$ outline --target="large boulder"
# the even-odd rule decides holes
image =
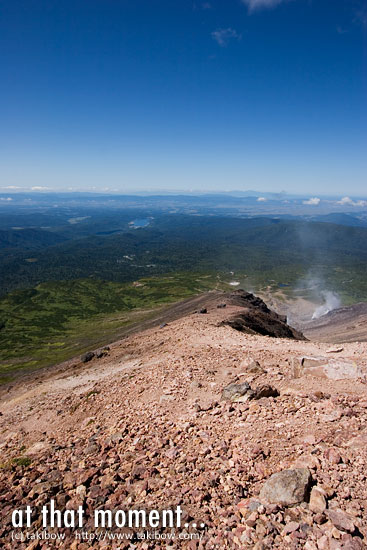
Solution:
[[[222,398],[229,401],[236,402],[244,402],[250,399],[253,393],[250,386],[247,382],[238,384],[236,383],[232,383],[225,387],[222,392]]]
[[[327,505],[326,502],[326,494],[324,490],[319,487],[315,486],[311,490],[309,506],[310,510],[315,513],[323,513],[325,510]]]
[[[81,362],[86,363],[90,361],[95,357],[95,353],[93,352],[87,352],[81,356]]]
[[[277,397],[280,395],[277,389],[269,385],[263,385],[253,390],[253,395],[252,393],[251,399],[260,400],[258,399],[272,397]]]
[[[340,530],[349,532],[354,533],[355,529],[354,523],[351,517],[349,516],[343,511],[339,509],[334,509],[332,510],[326,510],[326,514],[335,527]]]
[[[269,478],[262,488],[260,494],[260,498],[270,503],[288,506],[299,504],[307,499],[311,480],[311,476],[310,471],[306,468],[298,468],[294,469],[284,470],[274,474]]]
[[[294,377],[297,378],[308,375],[310,376],[334,380],[352,379],[357,379],[364,375],[361,369],[355,362],[343,360],[337,360],[326,357],[319,356],[315,357],[311,356],[304,356],[293,361],[293,369]]]
[[[222,392],[222,399],[233,402],[245,402],[252,399],[257,400],[268,397],[275,397],[279,396],[278,390],[269,385],[263,385],[258,387],[252,390],[247,381],[242,383],[232,383],[225,387]]]

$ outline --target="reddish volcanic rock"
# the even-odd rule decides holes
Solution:
[[[13,550],[11,515],[14,508],[34,507],[34,529],[40,528],[39,511],[53,498],[61,511],[72,510],[82,504],[86,516],[85,529],[93,533],[93,514],[96,509],[111,510],[137,508],[161,510],[181,505],[184,520],[191,526],[178,531],[199,534],[201,539],[172,540],[171,544],[149,540],[133,542],[137,550],[155,550],[160,548],[209,550],[250,549],[308,550],[367,548],[367,387],[362,377],[354,380],[318,378],[306,374],[294,379],[293,367],[301,357],[326,357],[329,363],[336,352],[339,362],[356,363],[365,376],[367,364],[367,344],[349,343],[327,354],[331,345],[296,339],[297,334],[289,333],[284,319],[272,315],[266,305],[251,295],[210,293],[208,299],[189,307],[186,318],[172,319],[161,329],[157,326],[112,344],[108,353],[84,363],[78,359],[37,374],[38,380],[19,381],[2,392],[0,424],[1,442],[0,490],[2,519],[0,539],[5,550]],[[98,549],[132,548],[131,542],[75,541],[73,529],[59,529],[67,538],[58,545],[38,540],[33,548]],[[222,392],[231,385],[240,386],[250,398],[246,402],[221,400]],[[256,335],[253,327],[268,329],[271,318],[284,338]],[[252,327],[248,333],[235,330],[225,322],[240,318],[242,325],[252,315]],[[31,547],[32,541],[15,545],[21,550]],[[207,309],[206,315],[193,314],[203,307]]]

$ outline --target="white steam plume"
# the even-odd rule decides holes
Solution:
[[[324,290],[320,292],[321,296],[323,297],[324,303],[317,307],[312,316],[312,319],[317,319],[325,315],[331,311],[341,306],[341,302],[339,297],[333,292]]]

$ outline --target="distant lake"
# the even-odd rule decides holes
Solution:
[[[144,219],[137,219],[130,222],[130,225],[134,227],[135,228],[141,228],[146,227],[150,224],[150,220],[146,218],[142,218]]]

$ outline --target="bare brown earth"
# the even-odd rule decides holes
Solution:
[[[305,324],[303,328],[308,338],[319,341],[325,341],[337,343],[359,341],[367,342],[367,303],[360,303],[352,306],[339,308],[311,322]]]
[[[354,342],[331,348],[329,344],[300,340],[300,335],[291,331],[287,339],[255,334],[252,326],[245,333],[227,325],[235,319],[250,320],[251,309],[255,322],[285,331],[283,319],[271,312],[267,318],[261,303],[245,304],[242,295],[211,293],[183,306],[177,319],[165,317],[166,327],[155,326],[129,335],[111,346],[107,356],[84,364],[78,359],[39,373],[37,379],[27,378],[4,390],[0,400],[1,466],[0,472],[1,516],[0,540],[5,549],[63,548],[72,550],[134,548],[140,549],[179,548],[198,549],[267,548],[319,550],[367,548],[367,385],[367,343]],[[97,534],[92,524],[93,511],[100,506],[104,509],[129,508],[158,509],[182,506],[189,527],[177,529],[173,542],[155,540],[105,540],[88,542],[75,540],[75,530],[58,530],[66,534],[66,541],[12,542],[11,511],[29,504],[35,509],[32,531],[37,528],[38,510],[52,498],[60,509],[75,509],[82,504],[86,512],[85,532]],[[320,512],[309,499],[290,507],[261,500],[258,493],[273,473],[305,466],[310,470],[313,484],[323,496],[325,505]],[[362,374],[357,379],[333,380],[306,375],[294,378],[294,367],[304,355],[356,362]],[[242,403],[222,401],[222,391],[229,383],[246,381],[254,388],[270,384],[280,395]],[[192,537],[191,541],[177,539],[179,533]],[[203,307],[207,307],[208,314],[193,313]],[[226,308],[216,308],[222,302],[228,303]]]
[[[367,303],[359,303],[349,306],[338,308],[323,316],[317,319],[312,319],[312,315],[319,304],[317,304],[301,297],[291,297],[287,296],[280,290],[272,292],[270,288],[261,293],[261,297],[265,300],[268,305],[277,312],[286,316],[291,324],[303,333],[309,340],[316,341],[333,343],[354,342],[367,342]]]

